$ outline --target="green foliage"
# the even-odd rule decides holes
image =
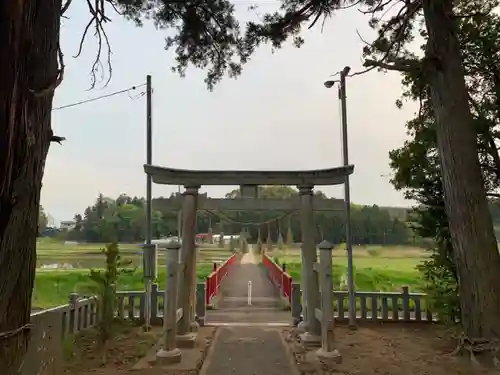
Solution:
[[[330,18],[336,12],[351,6],[357,6],[365,13],[370,15],[370,24],[377,32],[378,37],[371,48],[365,48],[364,54],[377,56],[385,53],[398,59],[405,51],[400,47],[407,41],[412,40],[413,22],[421,13],[421,2],[402,3],[397,0],[387,2],[346,0],[347,1],[333,0],[290,0],[276,1],[276,11],[260,14],[258,22],[248,22],[242,27],[238,21],[235,10],[237,5],[242,5],[239,1],[222,0],[201,2],[197,0],[174,1],[164,0],[157,1],[147,0],[116,0],[117,7],[125,17],[141,25],[143,19],[152,19],[159,29],[171,29],[176,30],[166,36],[166,48],[175,50],[175,61],[173,70],[183,76],[190,65],[207,71],[205,82],[211,90],[226,74],[233,79],[241,74],[243,67],[261,44],[268,43],[275,49],[280,49],[289,38],[295,46],[300,47],[304,41],[300,34],[303,26],[310,27],[322,24],[319,20]],[[401,3],[401,10],[385,20],[381,19],[388,13],[386,8],[396,6]],[[252,5],[249,10],[258,11],[258,5]]]
[[[98,196],[94,204],[86,208],[83,215],[75,215],[75,229],[64,234],[66,240],[93,242],[110,242],[117,241],[121,243],[140,242],[144,241],[146,219],[145,200],[139,197],[131,197],[123,194],[115,199],[107,198],[102,195]],[[409,231],[400,210],[397,217],[391,216],[388,210],[375,206],[352,205],[351,217],[353,241],[357,244],[404,244],[409,242]],[[153,238],[160,238],[177,234],[177,213],[168,209],[165,198],[161,197],[153,200]],[[314,218],[326,240],[336,243],[345,241],[345,218],[343,212],[323,212],[317,211]],[[237,222],[257,223],[270,220],[270,240],[279,244],[280,222],[271,220],[284,216],[284,212],[270,210],[263,212],[252,211],[244,212],[225,212],[224,216]],[[224,221],[208,213],[200,211],[197,216],[197,228],[200,233],[208,233],[210,226],[230,234],[241,233],[241,225]],[[296,190],[289,187],[273,186],[261,186],[259,192],[263,198],[286,199],[298,194]],[[299,215],[289,215],[287,225],[286,242],[290,247],[295,239],[301,239],[301,227]],[[257,243],[259,227],[250,225],[246,234],[248,243]],[[229,198],[236,198],[239,190],[227,194]],[[315,191],[316,196],[326,197],[321,191]],[[321,241],[318,235],[317,242]]]
[[[422,274],[427,283],[424,290],[430,297],[429,304],[432,311],[438,314],[440,321],[450,324],[453,324],[460,320],[460,301],[458,291],[458,286],[454,264],[449,264],[448,260],[442,258],[441,252],[437,249],[435,249],[429,260],[424,261],[423,264],[416,267]]]
[[[135,272],[135,269],[126,269],[122,267],[130,264],[130,262],[124,263],[120,261],[120,255],[119,248],[117,243],[111,243],[102,251],[105,256],[105,270],[90,269],[90,280],[94,282],[99,300],[99,311],[100,315],[97,327],[98,331],[99,343],[104,346],[112,336],[113,323],[115,319],[116,303],[117,298],[116,295],[118,281],[121,274],[131,274]]]
[[[43,233],[46,228],[48,224],[48,217],[44,210],[43,206],[40,205],[39,209],[38,224],[38,234]]]

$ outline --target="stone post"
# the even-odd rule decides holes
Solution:
[[[315,316],[315,311],[320,308],[320,298],[318,276],[314,269],[314,265],[317,261],[315,238],[316,228],[314,222],[313,199],[313,186],[308,186],[299,186],[299,191],[301,202],[301,221],[303,242],[302,245],[302,261],[303,289],[305,292],[305,302],[306,307],[304,317],[306,321],[305,333],[301,335],[301,340],[307,345],[320,344],[321,327],[320,323]]]
[[[302,311],[302,306],[300,302],[301,295],[300,290],[301,286],[300,283],[293,282],[292,284],[291,307],[291,312],[293,320],[293,325],[295,326],[299,324],[300,322],[300,315]]]
[[[257,247],[258,254],[262,254],[263,246],[261,231],[260,225],[258,228],[258,232]]]
[[[181,347],[190,347],[194,346],[197,334],[192,332],[192,324],[195,320],[193,312],[195,308],[191,306],[194,301],[196,269],[196,246],[195,242],[196,228],[196,224],[197,202],[199,186],[186,186],[183,196],[182,220],[182,243],[181,258],[184,269],[183,278],[182,276],[179,300],[179,305],[183,310],[183,315],[178,324],[178,328],[177,344]]]
[[[224,237],[224,233],[221,231],[219,235],[219,247],[223,249],[226,247],[225,244]]]
[[[268,226],[267,235],[266,247],[267,247],[266,251],[269,253],[273,252],[272,251],[272,245],[271,228],[270,223],[268,223],[267,226]]]
[[[307,331],[307,287],[306,289],[307,281],[305,268],[306,264],[304,252],[301,249],[301,272],[300,295],[302,302],[302,306],[301,311],[302,319],[297,326],[299,330],[304,332]],[[301,240],[304,244],[304,234],[301,228],[302,236]],[[301,218],[301,225],[303,228],[302,222]],[[289,231],[291,228],[289,225]]]
[[[190,304],[191,308],[190,315],[190,326],[191,332],[197,332],[200,326],[196,319],[196,304],[197,296],[196,292],[197,288],[197,278],[196,271],[197,257],[198,249],[199,248],[195,247],[193,260],[192,265],[192,287]]]
[[[235,251],[235,244],[233,236],[231,234],[229,243],[230,247],[230,250],[233,254]]]
[[[179,261],[179,253],[181,246],[178,241],[173,241],[167,244],[166,257],[166,283],[164,299],[163,332],[162,346],[156,354],[156,360],[161,364],[166,364],[177,363],[181,361],[181,351],[176,347],[177,313],[177,296],[180,266]]]
[[[205,324],[206,308],[205,296],[206,290],[206,286],[205,282],[199,282],[201,283],[197,283],[196,296],[196,317],[197,321],[200,326],[204,326]]]
[[[212,221],[212,217],[213,216],[209,215],[209,220],[208,235],[208,239],[210,244],[213,244],[213,236]]]
[[[322,241],[318,246],[320,253],[320,267],[319,271],[321,295],[321,347],[316,351],[317,356],[325,359],[332,360],[336,363],[341,363],[341,354],[335,349],[334,340],[334,327],[333,292],[332,261],[332,253],[333,245],[326,241]]]
[[[243,254],[246,252],[245,241],[245,235],[246,235],[243,229],[240,232],[239,245],[240,249],[240,253]]]
[[[154,244],[145,244],[143,247],[143,266],[145,282],[145,307],[144,311],[145,317],[145,323],[144,328],[147,332],[151,328],[152,308],[152,302],[151,304],[152,294],[152,286],[153,280],[157,278],[157,246]]]

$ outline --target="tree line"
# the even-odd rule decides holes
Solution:
[[[92,242],[143,242],[146,229],[146,200],[141,197],[130,197],[124,194],[114,199],[108,198],[100,194],[92,205],[87,207],[83,213],[74,215],[75,228],[62,234],[66,240]],[[238,234],[243,231],[247,232],[249,242],[257,242],[259,236],[265,242],[270,235],[272,242],[277,242],[280,235],[284,237],[290,228],[294,241],[301,242],[301,225],[298,213],[273,211],[222,212],[218,213],[199,210],[197,217],[197,233],[208,233],[211,227],[212,233]],[[409,244],[417,241],[404,221],[396,217],[391,217],[388,211],[375,205],[371,206],[353,205],[351,209],[351,217],[353,241],[357,244]],[[317,242],[326,239],[334,243],[345,242],[345,218],[343,210],[329,212],[315,212],[315,222],[317,226]],[[152,223],[153,238],[159,238],[178,235],[178,212],[170,210],[166,206],[166,197],[153,198]],[[260,187],[260,197],[285,199],[298,194],[296,189],[283,186]],[[239,194],[237,189],[225,195],[227,199],[235,198]],[[322,192],[315,193],[324,196]]]

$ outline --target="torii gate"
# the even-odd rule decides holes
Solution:
[[[194,342],[196,335],[193,331],[196,326],[194,310],[196,279],[196,247],[195,243],[196,227],[196,215],[198,209],[219,210],[300,210],[302,230],[302,285],[304,293],[303,298],[307,309],[304,313],[306,331],[303,340],[318,341],[321,334],[321,327],[314,315],[314,311],[321,308],[319,286],[317,274],[313,270],[313,265],[317,261],[315,237],[314,210],[337,210],[343,208],[343,200],[314,197],[313,192],[314,186],[337,185],[345,183],[345,177],[353,173],[355,167],[351,165],[327,169],[290,171],[233,171],[221,170],[207,171],[175,169],[144,164],[144,170],[155,184],[172,185],[182,185],[185,189],[184,193],[168,199],[168,208],[182,210],[182,246],[181,255],[182,261],[186,266],[181,286],[179,306],[185,311],[178,325],[178,341]],[[297,186],[299,190],[299,197],[285,200],[277,199],[262,199],[257,196],[258,185],[287,185]],[[198,193],[201,185],[240,185],[241,198],[231,199],[212,199]]]

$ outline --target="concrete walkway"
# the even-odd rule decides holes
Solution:
[[[298,373],[292,354],[288,350],[278,328],[269,325],[276,324],[286,324],[291,322],[291,313],[285,310],[278,292],[267,276],[266,272],[259,263],[261,257],[247,252],[242,258],[239,264],[234,266],[223,282],[221,296],[217,309],[209,312],[207,316],[207,324],[220,323],[229,325],[218,328],[211,347],[199,375],[294,375]],[[251,281],[251,293],[248,287]],[[252,295],[249,302],[249,291]]]
[[[299,375],[292,355],[288,350],[278,330],[277,329],[260,327],[223,327],[218,329],[213,342],[199,375]]]

